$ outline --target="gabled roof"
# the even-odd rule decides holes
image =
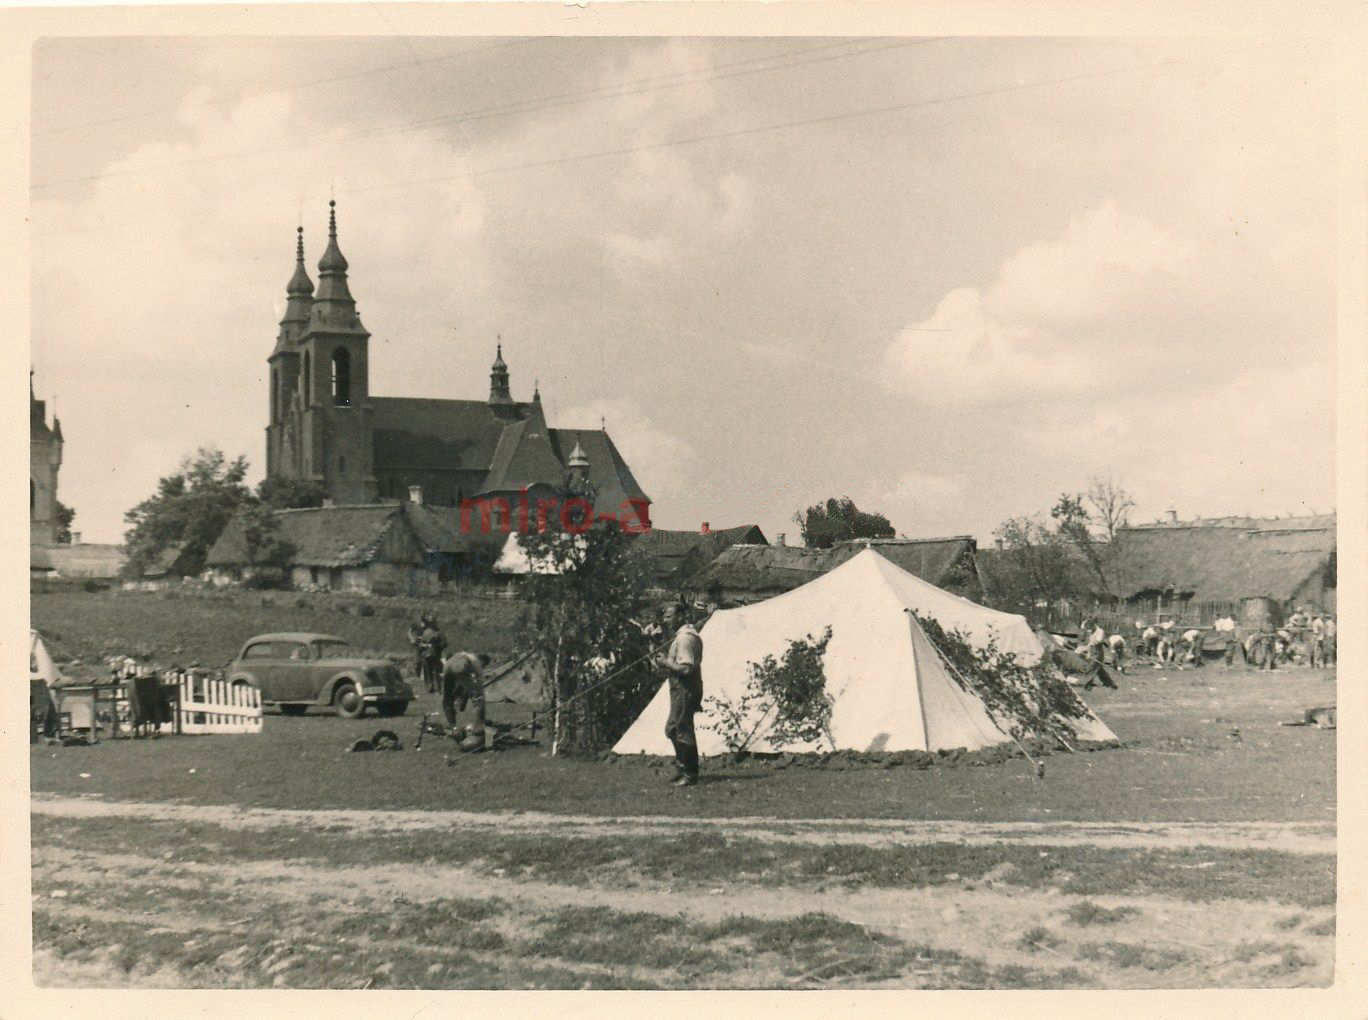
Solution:
[[[1337,541],[1334,515],[1268,520],[1226,519],[1232,523],[1193,522],[1124,528],[1118,532],[1113,551],[1111,574],[1117,596],[1126,599],[1152,592],[1172,591],[1200,602],[1229,602],[1255,597],[1289,600],[1316,574],[1333,566]]]
[[[416,551],[453,554],[464,551],[469,543],[460,533],[457,513],[454,509],[429,507],[407,502],[387,502],[383,503],[280,510],[273,513],[279,524],[279,539],[293,547],[292,565],[328,567],[357,566],[371,562],[387,537],[394,537]],[[250,565],[242,516],[233,517],[207,554],[206,566],[214,567]],[[402,528],[402,534],[391,536],[393,528]]]
[[[425,551],[448,554],[456,554],[467,550],[471,540],[460,531],[458,510],[451,508],[437,508],[409,502],[401,504],[403,512],[418,541]]]
[[[537,482],[560,484],[571,452],[578,442],[587,457],[597,511],[618,513],[625,500],[649,500],[606,431],[546,428],[544,420],[536,438],[528,435],[526,421],[532,414],[533,403],[513,404],[500,416],[486,401],[374,397],[368,399],[373,411],[373,458],[377,469],[471,473],[472,489],[467,493],[516,491]]]
[[[165,577],[174,572],[174,568],[184,551],[182,545],[172,545],[160,551],[143,570],[143,576],[147,578],[160,578]]]
[[[336,567],[361,565],[369,563],[401,512],[399,503],[390,503],[282,510],[273,513],[279,524],[278,538],[293,548],[291,563],[304,566]],[[234,516],[209,551],[205,564],[210,567],[250,565],[253,561],[247,548],[244,517]]]
[[[495,451],[483,488],[483,492],[515,492],[538,483],[555,485],[560,483],[565,473],[564,463],[557,453],[539,401],[534,401],[528,411],[527,417],[504,428]]]

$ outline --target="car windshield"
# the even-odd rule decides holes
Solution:
[[[335,640],[322,640],[314,642],[318,658],[324,659],[348,658],[351,654],[351,648],[345,641]]]

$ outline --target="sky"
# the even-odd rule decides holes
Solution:
[[[1335,84],[1326,53],[1311,43],[1168,39],[496,38],[46,38],[35,47],[32,122],[32,357],[37,395],[54,403],[67,439],[59,491],[85,541],[120,541],[124,514],[199,445],[247,456],[255,483],[263,469],[268,367],[301,224],[312,277],[326,240],[327,201],[337,200],[340,242],[371,347],[371,393],[384,396],[483,398],[498,336],[518,400],[538,384],[553,427],[607,427],[668,529],[753,523],[796,539],[795,511],[846,494],[912,538],[971,533],[986,542],[1005,517],[1048,510],[1058,496],[1109,475],[1135,496],[1135,519],[1331,511],[1335,496]]]

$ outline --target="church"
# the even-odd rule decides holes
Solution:
[[[328,244],[318,265],[317,290],[306,269],[302,226],[298,231],[296,263],[276,344],[269,358],[269,414],[266,469],[269,477],[317,481],[335,506],[404,500],[454,508],[469,501],[517,500],[551,493],[573,479],[587,479],[596,514],[620,514],[628,505],[647,527],[650,502],[605,430],[549,428],[537,389],[529,401],[515,401],[500,344],[496,347],[487,399],[437,399],[375,396],[369,390],[369,339],[348,286],[348,264],[338,245],[335,201],[330,203]]]

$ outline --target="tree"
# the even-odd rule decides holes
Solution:
[[[320,482],[310,479],[286,478],[275,476],[267,476],[257,486],[256,497],[260,502],[273,509],[314,508],[321,507],[327,491]]]
[[[257,566],[284,570],[289,566],[296,548],[280,537],[279,521],[271,507],[261,503],[250,503],[237,512],[243,523],[243,536],[248,555],[248,562]]]
[[[1080,583],[1078,555],[1070,541],[1036,515],[1008,518],[995,532],[1003,551],[992,559],[991,600],[1000,608],[1024,614],[1033,614],[1037,609],[1054,605],[1061,601],[1073,601],[1088,594]]]
[[[862,538],[893,538],[896,533],[888,519],[880,513],[860,511],[847,495],[839,499],[831,498],[822,503],[815,504],[794,515],[793,520],[799,525],[805,545],[811,548],[826,549],[841,541]]]
[[[57,543],[70,543],[72,539],[72,526],[76,512],[59,501],[55,501],[55,516],[57,528],[55,539]]]
[[[1106,580],[1103,551],[1093,533],[1095,523],[1084,503],[1084,496],[1065,493],[1061,495],[1051,511],[1051,516],[1055,523],[1057,536],[1073,546],[1105,587]]]
[[[522,628],[524,641],[542,658],[546,670],[546,699],[553,712],[553,741],[557,752],[587,753],[610,748],[632,723],[659,686],[660,676],[649,660],[652,639],[643,626],[653,614],[646,595],[647,579],[638,557],[629,556],[631,538],[612,522],[601,522],[585,531],[552,528],[519,534],[519,541],[536,571],[525,577],[523,593],[527,609]]]
[[[203,571],[208,550],[236,511],[255,502],[243,480],[249,466],[242,456],[228,462],[221,449],[206,447],[182,460],[177,471],[160,479],[155,493],[125,513],[126,574],[138,577],[160,552],[175,545],[181,548],[181,569],[189,576]]]
[[[1134,500],[1120,482],[1109,475],[1104,478],[1095,476],[1090,482],[1086,496],[1091,509],[1091,515],[1099,528],[1104,539],[1109,544],[1115,540],[1117,532],[1129,523],[1129,513],[1135,506]]]

